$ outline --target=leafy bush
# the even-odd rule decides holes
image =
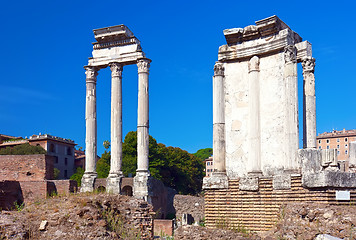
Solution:
[[[30,143],[27,143],[23,144],[17,145],[13,147],[7,147],[3,149],[0,149],[0,155],[23,155],[40,154],[45,154],[47,153],[45,149],[44,149],[40,146],[35,146],[28,144]]]

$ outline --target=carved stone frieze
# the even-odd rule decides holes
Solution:
[[[309,57],[307,57],[303,59],[302,64],[303,69],[303,73],[305,73],[309,72],[314,73],[315,67],[315,58]]]
[[[285,63],[296,63],[297,61],[297,50],[295,46],[293,45],[289,45],[284,48],[284,55]]]
[[[258,56],[253,56],[248,63],[248,66],[249,72],[254,71],[259,71],[259,66],[260,60]]]
[[[138,73],[149,73],[150,64],[151,60],[147,59],[139,59],[137,63],[138,71]]]
[[[224,71],[225,69],[223,63],[217,62],[216,63],[214,66],[214,76],[222,76],[224,75]]]
[[[112,77],[120,77],[121,79],[122,75],[122,72],[123,68],[121,64],[117,62],[111,62],[113,63],[109,63],[109,64],[112,74],[111,73]]]

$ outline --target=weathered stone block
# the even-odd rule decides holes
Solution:
[[[242,177],[244,178],[240,178],[239,184],[239,188],[240,190],[249,191],[258,191],[259,189],[259,177]]]
[[[291,187],[291,178],[290,174],[280,174],[282,175],[277,175],[273,176],[273,182],[272,180],[273,185],[273,189],[277,190],[281,190],[290,189]]]
[[[204,177],[203,180],[203,189],[224,189],[228,188],[228,178],[226,174],[224,173],[213,172],[210,177]]]

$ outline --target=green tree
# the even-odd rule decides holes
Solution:
[[[98,160],[96,165],[96,169],[98,176],[98,178],[107,178],[108,175],[110,170],[110,157],[111,159],[110,150],[109,152],[105,151],[102,155],[100,159]]]
[[[211,148],[206,148],[204,149],[200,149],[195,153],[193,154],[197,157],[203,161],[204,160],[208,158],[213,155],[213,149]]]
[[[77,182],[78,186],[81,186],[81,180],[84,174],[84,169],[80,167],[79,166],[76,170],[76,174],[75,172],[70,178],[71,180],[75,180]]]
[[[53,177],[54,175],[54,179],[57,179],[55,180],[59,179],[60,171],[58,168],[54,168],[54,172],[53,170],[54,174]]]
[[[40,146],[35,146],[28,144],[30,143],[27,143],[23,144],[17,145],[13,147],[7,147],[3,149],[0,149],[0,155],[23,155],[40,154],[45,154],[47,153],[45,149],[44,149]]]

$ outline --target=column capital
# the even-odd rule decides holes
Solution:
[[[295,46],[293,45],[287,45],[284,49],[284,57],[285,63],[297,63],[297,50]]]
[[[214,76],[224,76],[224,72],[225,68],[224,69],[224,64],[220,62],[216,62],[214,66]]]
[[[303,73],[307,73],[309,72],[314,73],[315,67],[315,58],[311,57],[305,57],[302,61]]]
[[[260,60],[258,56],[253,56],[248,63],[248,66],[249,72],[254,71],[259,71],[259,66]]]
[[[116,62],[113,62],[109,63],[109,64],[112,74],[111,73],[112,77],[122,77],[122,75],[123,67],[121,63]]]
[[[137,61],[138,73],[149,73],[149,71],[151,60],[146,58],[142,58]]]
[[[90,66],[84,66],[85,70],[86,70],[85,75],[86,73],[86,82],[92,82],[96,83],[96,77],[98,74],[98,69],[96,67]]]

